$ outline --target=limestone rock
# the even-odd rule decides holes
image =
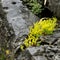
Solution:
[[[11,26],[10,27],[5,15],[5,12],[3,11],[3,9],[0,3],[0,46],[7,48],[7,46],[6,46],[8,44],[9,45],[9,43],[11,43],[11,41],[13,41],[13,39],[15,35],[14,35],[14,32]],[[8,42],[10,42],[8,43]]]
[[[59,18],[60,18],[60,0],[47,0],[47,6],[46,6],[52,13],[53,11],[53,14]]]
[[[39,18],[33,14],[24,6],[23,7],[22,1],[18,0],[2,0],[2,3],[1,1],[3,8],[3,10],[8,14],[6,16],[9,23],[9,25],[11,25],[12,26],[16,36],[16,40],[18,37],[22,38],[20,37],[24,38],[22,36],[24,35],[28,35],[29,29],[30,24],[31,25],[38,20],[39,20]]]

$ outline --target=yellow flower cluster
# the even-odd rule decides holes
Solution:
[[[40,40],[38,38],[42,35],[48,34],[52,34],[55,28],[57,19],[55,18],[48,18],[45,20],[41,19],[40,21],[35,23],[34,26],[32,26],[30,27],[30,31],[28,36],[29,37],[25,39],[23,43],[26,47],[34,46],[39,45],[41,43],[41,39],[39,42],[38,40]],[[23,47],[22,45],[19,47],[23,50],[24,45]],[[40,43],[38,45],[37,41]]]
[[[52,34],[55,29],[57,19],[55,18],[47,18],[46,20],[42,20],[42,19],[38,22],[35,23],[33,27],[30,27],[30,34],[31,34],[38,37],[39,36],[45,34]]]
[[[26,47],[35,46],[38,39],[38,37],[36,37],[30,34],[28,37],[28,38],[25,39],[24,44]]]
[[[36,46],[37,45],[38,37],[32,36],[34,35],[29,34],[27,39],[26,37],[23,43],[24,44],[24,45],[22,45],[21,44],[20,48],[23,52],[24,49],[24,46],[25,45],[25,47]]]
[[[57,19],[55,18],[49,18],[46,20],[40,20],[38,24],[40,25],[40,31],[41,29],[42,33],[47,34],[52,34],[55,29],[55,27],[57,24],[56,25]]]
[[[6,50],[6,55],[9,55],[10,54],[10,50]]]

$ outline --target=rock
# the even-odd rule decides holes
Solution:
[[[48,60],[43,56],[33,56],[35,60]]]
[[[60,18],[60,0],[47,0],[47,6],[46,6],[52,13],[53,11],[53,14],[59,18]]]
[[[33,23],[34,23],[38,20],[40,19],[33,14],[24,6],[23,5],[21,0],[3,0],[1,1],[3,8],[3,10],[7,13],[5,14],[0,8],[0,13],[1,11],[0,15],[2,15],[0,18],[0,24],[1,22],[0,27],[0,40],[1,38],[0,42],[1,40],[0,44],[1,42],[0,46],[1,44],[6,44],[8,42],[7,46],[8,44],[9,48],[11,46],[12,43],[12,46],[14,46],[14,50],[13,51],[14,54],[15,52],[14,56],[15,60],[55,60],[53,59],[57,60],[58,59],[59,60],[60,58],[59,59],[60,50],[60,46],[59,48],[60,45],[60,41],[59,43],[60,39],[59,40],[60,36],[60,31],[56,32],[58,31],[55,31],[54,34],[47,36],[40,37],[45,40],[43,41],[48,43],[50,44],[42,44],[38,47],[30,47],[28,48],[24,51],[23,52],[18,49],[21,47],[19,47],[22,42],[24,41],[25,37],[27,37],[27,36],[29,32],[29,26],[33,25]],[[56,0],[52,0],[54,1],[53,3],[54,5]],[[6,20],[4,16],[8,17],[7,18]],[[6,39],[8,41],[5,43]],[[54,44],[57,42],[57,45]],[[53,9],[51,10],[55,12]],[[49,0],[48,0],[49,2],[51,1]],[[11,48],[9,49],[13,49],[13,48]],[[59,15],[58,13],[57,15]],[[10,45],[10,41],[11,43]],[[3,41],[5,42],[2,42]]]
[[[6,15],[9,26],[11,26],[14,32],[15,36],[13,42],[11,39],[12,42],[11,43],[13,47],[13,51],[14,49],[13,53],[16,53],[19,49],[20,43],[25,39],[29,32],[29,26],[33,25],[33,23],[35,23],[38,19],[39,21],[39,18],[33,14],[24,6],[23,5],[21,0],[1,0],[2,5],[3,9],[3,10],[6,14],[5,17]],[[17,53],[18,54],[17,58],[19,59],[17,60],[22,60],[22,56],[21,58],[19,58],[19,54],[21,57],[21,54]],[[11,30],[10,32],[13,34],[13,33]],[[29,60],[30,59],[31,60],[30,58],[28,59],[27,60]],[[11,35],[9,34],[8,34],[9,36]],[[25,57],[25,52],[24,55]],[[7,24],[7,26],[8,26],[8,25]],[[6,28],[5,27],[5,29],[6,29]],[[11,36],[11,38],[12,38],[12,37]],[[20,52],[20,51],[19,50],[19,52]],[[23,55],[23,54],[22,53],[22,55]],[[28,56],[29,56],[29,55],[28,54]]]
[[[57,42],[57,45],[60,46],[60,37]]]
[[[56,46],[48,46],[45,48],[44,46],[45,50],[45,54],[44,54],[47,58],[49,60],[55,60],[53,59],[55,55],[58,55],[58,51],[60,51],[60,50],[57,49],[60,49]],[[50,52],[47,52],[48,51]]]
[[[9,58],[9,60],[11,60],[10,58],[13,57],[13,55],[11,51],[13,50],[12,42],[14,39],[15,38],[15,34],[13,29],[12,26],[9,26],[9,24],[6,18],[6,13],[3,10],[2,6],[1,6],[1,3],[0,3],[0,51],[2,52],[0,53],[0,60],[3,59],[5,60],[6,57],[6,60],[7,60],[7,58]],[[9,50],[10,51],[10,54],[8,56],[6,55],[6,53],[5,54],[6,50]],[[12,59],[13,60],[13,58]],[[2,56],[3,56],[3,57]],[[6,56],[7,56],[7,57]],[[4,58],[5,57],[5,58]]]
[[[58,32],[59,33],[54,33],[53,37],[54,36],[56,38],[60,38],[60,33]]]
[[[11,44],[11,40],[12,42],[15,36],[14,32],[11,25],[10,27],[9,24],[6,18],[5,13],[3,10],[2,6],[1,5],[0,3],[0,46],[7,48],[7,44],[8,44],[10,49]]]
[[[55,36],[54,38],[53,35],[47,35],[45,36],[41,36],[40,39],[43,40],[44,40],[44,42],[48,43],[46,44],[51,44],[56,40]],[[51,38],[51,36],[52,36],[52,37]]]
[[[4,10],[7,14],[7,19],[10,25],[12,25],[13,28],[16,36],[16,40],[19,36],[20,37],[24,38],[21,36],[25,35],[28,35],[29,29],[30,24],[31,25],[38,20],[40,19],[33,14],[24,6],[23,7],[22,1],[18,0],[2,0],[2,5],[4,9]],[[14,5],[14,3],[15,3],[15,4]],[[6,9],[7,8],[9,9]]]
[[[60,60],[60,56],[56,55],[54,56],[54,60]]]
[[[53,32],[54,33],[50,35],[40,36],[41,41],[42,40],[44,40],[45,43],[54,45],[55,43],[58,44],[57,42],[60,37],[60,31],[58,27],[57,30]]]
[[[30,54],[28,51],[23,51],[25,52],[21,52],[19,56],[18,56],[16,60],[34,60],[34,59]]]
[[[40,55],[43,51],[44,53],[44,49],[43,46],[39,46],[41,47],[35,47],[27,48],[27,49],[30,53],[30,54],[34,56],[35,55]]]
[[[19,58],[16,60],[21,59],[23,60],[24,59],[26,60],[30,58],[32,60],[49,60],[60,59],[60,58],[56,58],[57,54],[59,57],[60,53],[60,49],[56,46],[50,45],[51,46],[47,45],[46,45],[42,46],[42,45],[38,47],[33,47],[27,48],[25,51],[21,52],[17,52],[21,55],[17,56]],[[26,56],[29,58],[25,58]],[[24,56],[24,54],[25,54],[25,55]],[[27,55],[27,54],[28,54],[29,55]],[[22,56],[23,56],[23,57],[22,58]]]

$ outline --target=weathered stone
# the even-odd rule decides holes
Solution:
[[[59,52],[60,54],[60,49],[56,46],[50,45],[52,46],[46,45],[42,46],[42,45],[39,47],[32,47],[25,49],[29,51],[30,55],[32,55],[35,60],[40,60],[40,59],[44,60],[45,57],[46,60],[52,60],[55,55],[57,54],[57,56]],[[43,58],[41,58],[42,56]]]
[[[35,55],[40,55],[43,51],[44,53],[44,49],[43,46],[39,46],[41,47],[35,47],[27,48],[27,49],[30,53],[30,54],[34,56]]]
[[[21,52],[19,56],[18,55],[16,60],[35,60],[30,54],[28,51],[23,51],[25,52]]]
[[[60,60],[60,56],[56,55],[54,56],[54,60]]]
[[[22,1],[18,0],[2,0],[2,5],[4,9],[4,10],[7,14],[7,19],[10,25],[12,25],[13,28],[16,36],[16,40],[19,36],[20,38],[20,39],[24,40],[22,39],[23,37],[22,36],[24,35],[28,35],[29,29],[30,24],[31,25],[38,20],[39,20],[39,18],[33,14],[24,6],[23,7]],[[14,3],[15,3],[15,4],[14,5]],[[7,8],[9,9],[6,9]],[[21,37],[22,37],[22,38],[21,39]]]
[[[0,60],[3,59],[5,60],[4,58],[5,56],[6,60],[7,60],[7,58],[9,58],[9,60],[11,60],[10,58],[13,56],[12,53],[10,53],[8,56],[6,55],[5,51],[8,49],[11,52],[13,50],[13,47],[11,43],[14,40],[15,34],[12,28],[12,26],[9,26],[9,24],[6,18],[6,13],[3,10],[2,6],[1,6],[1,2],[0,2],[0,51],[2,52],[0,53]],[[1,57],[3,55],[4,57]],[[14,58],[11,59],[13,60]],[[7,57],[6,57],[7,56]]]
[[[15,44],[11,44],[13,45],[11,46],[15,45],[14,46],[16,49],[15,48],[13,52],[17,53],[16,54],[16,59],[14,60],[55,60],[53,59],[57,60],[56,59],[60,60],[58,53],[60,53],[60,48],[59,49],[58,44],[60,47],[59,43],[59,41],[60,39],[58,39],[55,41],[56,38],[60,38],[60,31],[57,32],[52,35],[46,36],[44,37],[45,41],[46,42],[51,44],[53,45],[47,45],[43,44],[45,45],[41,45],[38,47],[31,47],[26,49],[26,50],[22,52],[18,49],[21,47],[19,47],[21,43],[21,41],[23,41],[28,34],[29,32],[29,26],[32,25],[34,25],[32,24],[38,20],[40,19],[33,14],[24,6],[23,5],[21,1],[19,0],[2,0],[2,3],[1,1],[3,8],[3,10],[6,12],[7,16],[6,14],[7,19],[6,21],[4,17],[5,15],[1,13],[0,12],[0,16],[1,14],[2,16],[0,20],[0,24],[1,22],[0,26],[1,30],[0,28],[0,36],[1,34],[0,39],[3,39],[0,41],[4,41],[3,45],[4,44],[5,44],[8,42],[5,43],[5,40],[9,41],[9,42],[13,40],[13,36],[15,41],[16,40],[15,42],[11,42]],[[59,8],[59,6],[56,11],[56,8],[53,8],[55,9],[52,8],[58,6],[56,5],[54,6],[53,4],[53,7],[51,7],[51,11],[55,13],[57,10],[58,12]],[[53,3],[54,5],[55,3],[55,2],[57,0],[49,0],[49,2]],[[54,45],[57,41],[58,42],[56,46]],[[15,32],[16,37],[15,39],[14,33]],[[58,13],[55,14],[60,15]],[[0,10],[1,12],[3,11],[1,10]],[[53,2],[50,1],[55,1]],[[56,2],[57,3],[59,1]],[[10,48],[10,45],[9,46]]]
[[[18,50],[20,45],[20,42],[23,41],[28,34],[29,32],[29,26],[34,24],[33,23],[35,23],[36,21],[40,19],[29,11],[25,6],[23,6],[22,1],[19,0],[1,0],[2,6],[4,11],[6,13],[6,16],[8,21],[8,20],[9,26],[12,26],[13,29],[15,33],[14,41],[12,41],[12,45],[14,47],[14,51],[13,52],[16,53]],[[25,52],[20,54],[18,53],[17,52],[18,56],[17,56],[17,60],[22,60],[22,56],[24,55],[25,56],[25,54],[28,54],[28,56],[27,59],[24,60],[29,60],[30,59],[30,60],[33,60],[33,59],[30,59],[31,57],[29,58],[29,55],[28,52],[26,53]],[[11,31],[12,34],[14,33]],[[10,34],[8,34],[10,36]],[[8,25],[7,25],[8,26]],[[6,29],[6,28],[5,28]],[[19,51],[20,52],[20,51]],[[21,55],[22,54],[22,55]],[[21,57],[20,57],[21,56]]]
[[[5,15],[5,12],[4,12],[2,7],[0,2],[0,46],[7,48],[7,44],[10,46],[11,46],[11,40],[12,42],[13,40],[13,39],[15,35],[14,36],[14,32],[11,25],[11,27],[10,27]],[[10,45],[9,45],[9,44],[10,44]]]
[[[46,35],[46,36],[42,36],[40,37],[41,40],[44,40],[44,42],[46,42],[47,44],[52,44],[54,40],[55,41],[56,39],[55,37],[53,37],[53,35]],[[52,37],[51,37],[52,36]]]
[[[60,18],[60,0],[47,0],[48,3],[46,4],[48,4],[47,7],[49,10],[53,12],[53,14],[59,18]]]
[[[40,36],[41,41],[42,40],[44,40],[44,42],[46,42],[48,44],[52,44],[52,45],[56,43],[60,37],[60,29],[58,27],[57,30],[53,32],[54,33],[50,35]]]
[[[55,42],[55,45],[60,46],[60,38],[56,41],[58,42]]]
[[[46,57],[42,56],[33,56],[35,60],[47,60]]]
[[[55,33],[52,35],[56,38],[60,38],[60,33],[58,32],[56,33]]]

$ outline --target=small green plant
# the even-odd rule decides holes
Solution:
[[[10,50],[3,47],[1,47],[0,54],[0,60],[11,60],[14,59],[9,56],[10,52]]]
[[[53,34],[53,30],[54,31],[57,24],[56,21],[58,20],[55,18],[48,18],[45,20],[41,19],[41,20],[33,24],[35,25],[30,27],[30,31],[27,39],[26,37],[23,43],[25,46],[26,47],[34,46],[41,45],[39,44],[43,41],[38,39],[40,38],[39,37],[43,35],[52,34]],[[24,49],[23,50],[24,46],[22,44],[20,47],[23,51]]]
[[[3,47],[0,51],[0,60],[6,60],[6,56],[4,50],[4,49]]]
[[[28,7],[31,11],[32,12],[37,15],[42,12],[43,8],[42,10],[42,5],[40,3],[39,4],[37,0],[23,0],[24,4],[26,4],[27,7],[28,5]]]
[[[32,9],[31,11],[35,14],[38,15],[40,12],[41,14],[42,9],[42,5],[41,5],[36,1],[33,2],[35,3],[31,3]]]

